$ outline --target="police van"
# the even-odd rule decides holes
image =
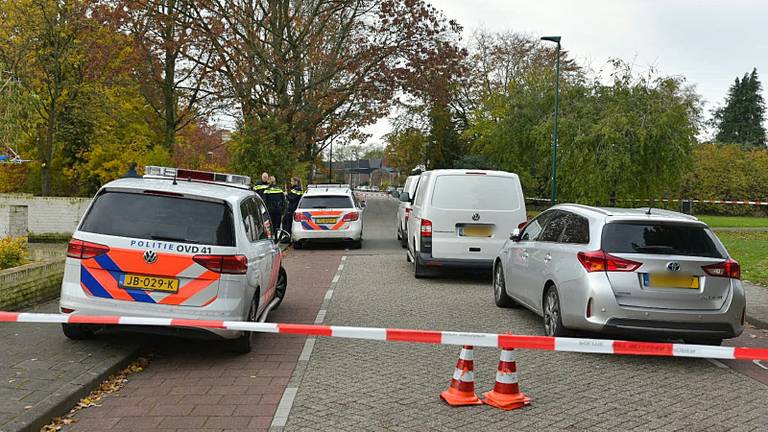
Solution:
[[[250,178],[245,176],[154,166],[146,166],[144,178],[123,178],[104,185],[93,199],[69,242],[60,299],[60,311],[65,314],[134,316],[185,319],[248,321],[263,321],[284,299],[287,286],[287,275],[281,264],[282,254],[278,244],[273,241],[269,215],[261,198],[250,189]],[[232,340],[232,348],[241,352],[250,352],[253,342],[253,333],[215,329],[197,330],[203,336],[216,336]],[[73,340],[91,337],[99,328],[84,324],[63,324],[64,334]],[[151,331],[176,333],[176,329],[149,329]]]
[[[293,217],[292,230],[292,240],[294,248],[299,249],[309,242],[343,242],[350,243],[353,248],[360,248],[363,240],[363,228],[362,215],[364,204],[359,202],[349,185],[333,184],[310,185],[300,201]]]

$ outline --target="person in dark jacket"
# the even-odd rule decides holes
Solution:
[[[301,181],[298,177],[291,177],[291,187],[287,193],[287,209],[283,221],[283,229],[290,233],[291,233],[292,229],[293,216],[304,193],[302,188]]]
[[[281,188],[279,188],[276,184],[272,183],[265,189],[263,195],[264,201],[270,216],[272,230],[274,238],[277,238],[281,224],[282,215],[285,208],[285,195]]]
[[[129,168],[127,172],[123,177],[126,178],[138,178],[140,177],[137,172],[136,168],[138,163],[134,162],[130,162],[129,164]]]
[[[264,200],[264,193],[269,187],[269,180],[270,176],[267,172],[263,172],[261,176],[261,181],[253,186],[253,190]]]

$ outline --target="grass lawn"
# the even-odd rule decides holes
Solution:
[[[763,285],[768,285],[768,232],[757,231],[755,232],[743,232],[718,232],[717,235],[725,245],[731,255],[740,263],[742,271],[742,278],[749,281]]]
[[[730,227],[763,227],[768,228],[768,217],[735,216],[708,216],[702,215],[696,217],[698,218],[713,228]]]

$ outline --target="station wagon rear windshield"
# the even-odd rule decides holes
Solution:
[[[232,212],[224,202],[214,202],[178,197],[147,194],[108,191],[97,196],[79,230],[93,233],[142,239],[222,246],[235,246],[235,241]]]
[[[521,207],[517,192],[518,187],[516,178],[482,175],[444,175],[437,178],[431,203],[435,207],[443,209],[499,210],[504,211],[515,210]]]
[[[619,223],[609,223],[604,226],[602,238],[602,249],[609,253],[634,253],[672,255],[695,256],[717,258],[725,258],[726,254],[719,242],[710,231],[704,227],[696,225],[650,222],[621,222]]]
[[[353,208],[351,199],[347,196],[341,195],[343,196],[304,196],[300,202],[299,208],[308,209],[322,209],[329,208],[333,209],[342,208]]]

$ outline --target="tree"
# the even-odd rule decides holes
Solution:
[[[202,48],[200,37],[192,23],[192,0],[119,0],[110,9],[110,13],[105,16],[109,25],[130,35],[137,55],[140,59],[137,76],[142,85],[142,93],[160,121],[164,146],[170,151],[174,149],[177,133],[206,115],[217,106],[214,99],[215,93],[205,86],[209,79],[211,54]],[[193,56],[196,61],[189,61]]]
[[[717,129],[716,140],[723,143],[736,143],[751,147],[765,148],[766,144],[766,130],[763,124],[765,120],[766,106],[762,94],[762,86],[759,80],[756,68],[749,74],[745,74],[741,79],[737,77],[734,83],[729,89],[726,99],[725,106],[715,110],[713,121]]]
[[[251,130],[270,129],[268,145],[280,153],[298,152],[302,161],[313,167],[316,158],[330,143],[362,138],[360,129],[387,114],[394,91],[408,87],[419,78],[425,67],[434,65],[456,50],[446,49],[448,43],[458,38],[460,28],[455,22],[448,22],[431,6],[422,0],[309,0],[296,2],[287,0],[203,0],[195,3],[193,11],[195,25],[214,54],[209,68],[221,79],[222,91],[239,105],[244,122]]]
[[[41,193],[47,196],[50,192],[50,171],[55,149],[55,139],[63,106],[76,90],[78,73],[83,69],[85,58],[82,54],[80,37],[90,24],[86,14],[91,2],[74,0],[65,1],[53,0],[15,0],[3,2],[0,6],[0,63],[7,65],[27,91],[35,96],[37,102],[35,107],[42,121],[35,124],[36,131],[34,139],[37,149],[37,160],[40,165]]]
[[[389,165],[400,170],[401,173],[409,173],[419,165],[423,164],[428,140],[426,134],[415,128],[409,127],[402,130],[397,130],[385,136],[387,144],[385,148],[385,156]]]

